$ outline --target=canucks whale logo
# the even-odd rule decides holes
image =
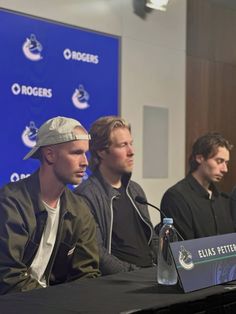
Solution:
[[[192,260],[192,254],[184,248],[185,247],[181,245],[179,253],[179,262],[182,267],[187,270],[191,270],[194,266],[194,264]]]
[[[26,126],[22,134],[22,140],[25,145],[30,148],[34,147],[36,143],[36,139],[38,130],[36,126],[34,121],[30,121],[29,126]]]
[[[89,97],[90,97],[88,93],[84,88],[84,86],[80,84],[78,89],[75,89],[75,90],[72,96],[72,101],[75,107],[79,109],[85,109],[89,107],[89,102],[88,104]]]
[[[38,61],[42,59],[41,53],[43,48],[41,43],[37,40],[35,35],[33,34],[32,33],[28,39],[27,37],[25,41],[23,44],[22,49],[24,53],[24,54],[29,60],[34,61]]]

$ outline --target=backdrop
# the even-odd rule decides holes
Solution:
[[[0,142],[1,146],[0,163],[0,185],[23,178],[33,172],[38,166],[38,161],[34,160],[23,161],[23,157],[35,144],[35,136],[40,125],[50,118],[56,116],[65,116],[78,119],[88,130],[93,121],[104,115],[115,115],[119,113],[119,91],[120,37],[97,33],[76,27],[21,14],[21,13],[0,9],[0,62],[1,66],[0,77],[0,102],[1,106],[0,125]]]

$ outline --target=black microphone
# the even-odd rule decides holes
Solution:
[[[148,205],[154,208],[160,212],[166,219],[167,217],[164,212],[157,207],[152,204],[148,203],[146,199],[144,197],[140,196],[136,196],[135,198],[135,202],[136,201],[141,204],[146,205]]]
[[[147,201],[144,197],[140,196],[136,196],[135,198],[135,202],[136,201],[141,204],[146,205],[148,205],[154,208],[160,212],[165,218],[168,218],[164,212],[160,209],[154,205],[148,202]],[[186,240],[182,237],[182,236],[177,230],[175,227],[177,235],[179,236],[182,241]]]

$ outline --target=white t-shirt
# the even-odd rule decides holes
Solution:
[[[30,267],[30,273],[31,277],[35,279],[39,282],[42,287],[46,287],[46,280],[44,274],[51,256],[55,243],[56,239],[59,221],[60,209],[60,198],[55,209],[51,207],[43,201],[46,211],[47,209],[48,215],[46,225],[43,232],[39,247],[36,254],[34,259]]]

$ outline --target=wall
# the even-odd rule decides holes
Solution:
[[[121,61],[121,115],[131,123],[136,153],[135,161],[136,161],[133,178],[142,185],[150,202],[159,206],[162,195],[166,189],[184,176],[185,168],[185,82],[186,28],[186,0],[169,0],[168,8],[166,12],[152,10],[142,18],[134,13],[134,5],[138,1],[126,0],[52,0],[48,1],[42,0],[33,0],[29,1],[23,0],[0,0],[0,7],[6,8],[90,29],[121,36],[122,40]],[[143,105],[168,108],[169,112],[168,147],[168,178],[156,179],[143,179],[142,173],[143,155],[142,131],[143,127]],[[154,224],[159,221],[159,214],[154,210],[150,208],[151,216]],[[156,140],[154,139],[162,134],[153,134],[149,144]],[[158,155],[155,160],[158,164]]]
[[[186,87],[187,91],[186,106],[186,147],[187,155],[190,151],[192,142],[200,135],[206,132],[211,131],[221,132],[234,146],[231,155],[231,160],[229,164],[229,172],[221,182],[220,187],[225,193],[230,193],[236,181],[236,168],[233,166],[236,158],[236,133],[234,128],[236,113],[236,46],[235,37],[236,15],[236,5],[235,1],[213,0],[188,0],[187,21],[187,83]]]

